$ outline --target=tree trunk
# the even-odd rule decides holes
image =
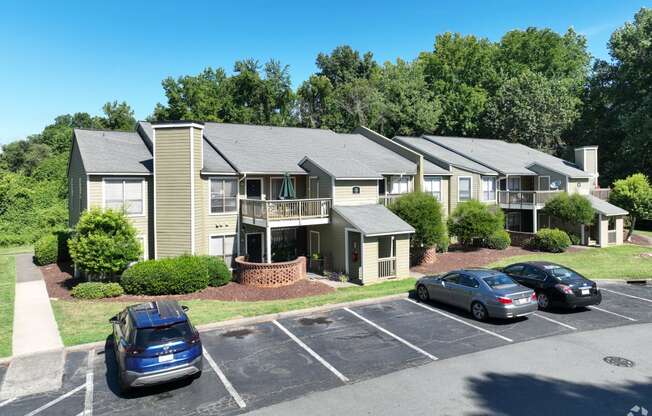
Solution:
[[[630,227],[628,233],[626,237],[626,241],[631,242],[631,237],[635,228],[636,222],[636,218],[635,216],[631,216]]]

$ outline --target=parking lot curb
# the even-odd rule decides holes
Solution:
[[[595,281],[599,284],[603,283],[610,284],[635,284],[652,285],[652,279],[630,279],[626,278],[624,279],[597,279],[593,280]]]
[[[349,307],[363,306],[379,302],[403,299],[409,297],[409,293],[402,293],[400,294],[370,298],[347,302],[328,304],[320,306],[276,313],[251,317],[239,318],[201,325],[197,325],[197,329],[202,332],[223,328],[249,325],[308,314],[323,312]],[[63,350],[67,352],[84,351],[104,346],[106,341],[94,342],[67,347]],[[0,358],[0,365],[11,361],[12,357]]]

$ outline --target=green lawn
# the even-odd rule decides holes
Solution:
[[[563,264],[592,279],[618,279],[643,278],[652,279],[652,258],[639,256],[643,253],[652,253],[652,248],[633,245],[622,245],[605,248],[591,248],[576,252],[555,254],[551,253],[541,253],[507,258],[492,264],[488,267],[498,267],[521,261],[534,260],[545,260]]]
[[[16,254],[29,253],[33,251],[33,246],[31,245],[23,245],[23,246],[1,247],[0,248],[0,256],[5,255],[11,255]]]
[[[11,256],[0,256],[0,357],[10,356],[12,351],[12,342],[13,320],[14,306],[15,284],[15,259]]]
[[[415,280],[411,278],[402,280],[385,282],[368,286],[343,288],[329,294],[296,299],[274,301],[252,302],[233,302],[200,300],[184,301],[180,303],[190,307],[189,316],[194,324],[198,325],[242,317],[248,317],[280,312],[377,297],[401,293],[405,293],[414,288]],[[69,301],[52,301],[55,316],[63,341],[66,346],[104,340],[110,334],[110,325],[107,320],[131,303],[116,302]]]

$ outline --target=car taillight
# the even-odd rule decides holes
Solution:
[[[125,349],[125,353],[128,355],[134,356],[144,352],[144,349],[135,347],[136,346],[130,346]]]
[[[531,301],[537,301],[537,294],[535,293],[533,293],[530,298]]]
[[[191,338],[189,339],[189,343],[191,344],[195,344],[199,342],[200,342],[200,337],[198,332],[195,332]]]
[[[566,285],[562,284],[558,284],[554,286],[565,294],[573,294],[573,292],[572,288]]]
[[[507,297],[497,297],[497,301],[502,304],[512,304],[512,299]]]

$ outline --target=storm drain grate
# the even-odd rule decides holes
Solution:
[[[607,363],[608,364],[619,367],[625,367],[629,368],[634,367],[635,363],[633,361],[626,359],[622,357],[612,356],[608,356],[603,358],[603,361]]]

